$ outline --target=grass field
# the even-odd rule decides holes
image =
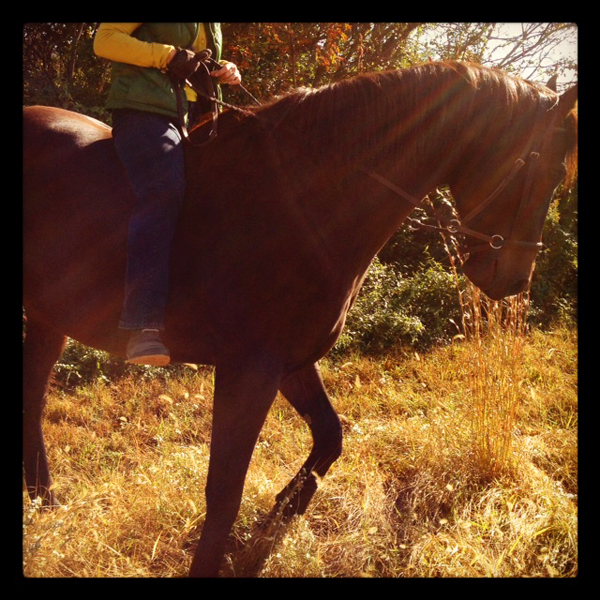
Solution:
[[[279,492],[308,456],[311,442],[306,425],[281,398],[276,399],[255,451],[223,575],[235,577],[574,577],[578,574],[577,343],[575,330],[559,328],[549,332],[533,331],[525,338],[509,373],[488,375],[483,397],[493,399],[493,390],[507,383],[512,398],[506,408],[495,401],[486,406],[477,390],[478,357],[482,351],[476,340],[462,339],[422,355],[399,349],[380,359],[351,356],[322,362],[322,374],[336,408],[342,417],[345,434],[343,454],[323,480],[306,514],[286,524],[275,521],[267,530],[260,526]],[[23,570],[27,577],[185,577],[204,518],[204,487],[208,463],[212,405],[213,371],[184,369],[167,378],[145,377],[142,369],[117,380],[103,379],[75,388],[53,387],[47,403],[45,431],[57,494],[64,506],[54,511],[42,510],[24,496],[23,529]]]

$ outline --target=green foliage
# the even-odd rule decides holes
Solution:
[[[224,56],[236,63],[242,71],[246,84],[255,96],[265,99],[301,86],[315,87],[363,72],[408,66],[412,60],[418,61],[415,44],[409,35],[422,24],[414,23],[223,23],[222,27],[225,41]]]
[[[532,321],[546,328],[554,322],[574,323],[577,317],[578,293],[578,254],[577,231],[578,220],[577,201],[577,192],[575,191],[567,195],[560,196],[551,204],[544,230],[544,249],[537,261],[532,284],[530,317]]]
[[[447,249],[439,233],[403,227],[390,240],[370,267],[365,283],[348,318],[346,327],[335,348],[336,352],[356,352],[381,353],[398,344],[407,345],[423,350],[440,343],[448,343],[459,331],[457,323],[461,322],[458,289],[465,283],[460,275],[458,280],[448,262]],[[550,207],[544,231],[545,248],[537,260],[532,284],[529,322],[545,329],[560,323],[574,324],[577,317],[578,278],[577,209],[577,190],[567,194],[559,194]],[[432,194],[434,202],[449,199],[448,191]]]
[[[98,23],[26,23],[23,28],[23,104],[28,105],[39,104],[59,107],[83,113],[105,121],[110,121],[109,114],[105,111],[104,106],[110,79],[110,66],[108,62],[99,59],[93,52],[93,40]]]
[[[437,343],[449,341],[457,332],[455,323],[460,321],[460,308],[455,276],[432,258],[427,258],[411,276],[405,277],[392,265],[385,265],[376,257],[370,268],[362,290],[348,317],[345,329],[336,346],[335,352],[362,352],[378,354],[396,345],[409,345],[422,351]]]
[[[88,384],[98,380],[108,380],[122,375],[125,368],[123,361],[117,361],[107,353],[81,345],[73,340],[69,340],[66,348],[54,371],[54,380],[65,387],[73,388],[79,385]]]

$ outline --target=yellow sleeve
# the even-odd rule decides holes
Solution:
[[[142,23],[101,23],[94,38],[94,51],[98,56],[113,61],[131,64],[143,67],[154,67],[160,69],[166,69],[167,59],[174,46],[157,43],[151,43],[138,40],[131,35]]]

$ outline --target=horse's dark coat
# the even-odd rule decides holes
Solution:
[[[566,118],[576,101],[573,90],[560,97],[553,91],[472,65],[432,63],[406,71],[365,76],[315,91],[300,91],[256,110],[254,117],[228,112],[219,118],[219,137],[206,148],[188,148],[188,195],[173,252],[172,281],[165,339],[175,361],[216,365],[213,434],[207,489],[207,515],[190,574],[217,575],[231,525],[237,515],[247,466],[265,417],[279,388],[310,425],[315,445],[304,466],[309,477],[288,510],[304,511],[316,487],[313,471],[323,476],[341,451],[341,428],[322,384],[316,363],[335,342],[372,258],[414,207],[365,175],[370,168],[420,198],[436,185],[449,184],[462,215],[482,201],[515,162],[535,127],[547,141],[536,172],[532,208],[516,228],[523,239],[539,240],[551,193],[564,174],[560,166],[573,143],[569,136],[555,134],[551,122],[573,132],[574,127]],[[24,347],[24,463],[29,494],[55,502],[40,428],[45,384],[67,336],[91,346],[123,356],[126,337],[117,327],[121,305],[125,257],[126,223],[132,196],[112,146],[110,128],[83,116],[55,108],[31,107],[24,111],[24,299],[28,330]],[[497,298],[521,289],[529,280],[536,251],[509,247],[499,252],[479,252],[464,267],[471,280]],[[521,176],[473,223],[481,232],[509,234],[524,182]],[[548,108],[541,119],[534,116],[545,103]]]

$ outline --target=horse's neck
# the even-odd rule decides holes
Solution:
[[[454,122],[423,139],[421,122],[428,119],[420,114],[417,119],[411,111],[383,114],[380,106],[356,105],[357,94],[337,95],[336,102],[331,102],[335,90],[325,90],[321,93],[309,94],[300,101],[296,98],[286,99],[272,110],[259,115],[260,125],[274,121],[271,127],[266,127],[263,162],[272,165],[273,185],[278,181],[282,198],[288,197],[290,204],[310,222],[320,229],[319,238],[324,240],[340,269],[348,272],[347,276],[358,277],[415,206],[364,172],[372,169],[417,199],[421,198],[434,187],[443,183],[456,158],[456,154],[447,148],[451,132],[456,126]],[[399,137],[390,144],[389,137],[393,131]],[[417,98],[411,104],[416,111],[421,100]],[[371,125],[382,139],[375,139]],[[383,144],[384,151],[380,151],[378,140]],[[369,94],[376,98],[371,87]]]
[[[324,186],[318,193],[315,186],[301,201],[315,217],[314,222],[327,223],[329,240],[345,240],[343,248],[344,260],[340,267],[355,272],[366,268],[375,255],[416,206],[369,175],[371,171],[384,177],[418,200],[434,187],[442,183],[450,164],[450,157],[441,144],[425,144],[414,135],[411,143],[403,147],[401,152],[394,153],[380,162],[373,162],[369,150],[373,141],[369,139],[353,141],[366,149],[363,156],[353,154],[356,149],[342,139],[320,135],[331,130],[326,110],[314,112],[321,115],[321,120],[314,120],[310,129],[301,127],[296,123],[282,122],[282,129],[288,141],[295,140],[302,149],[294,167],[311,161],[318,152],[308,179],[319,182]],[[281,176],[283,180],[297,183],[297,171],[288,164]],[[285,153],[271,148],[271,160],[279,161],[279,157]],[[344,125],[348,130],[356,127],[355,120],[350,117]],[[340,109],[355,115],[353,107],[341,105]],[[405,124],[396,120],[394,124],[401,132]],[[394,129],[380,124],[379,128],[387,132]],[[344,150],[351,154],[350,159],[343,155]],[[406,121],[410,123],[411,115],[405,115]],[[336,135],[344,133],[338,128]],[[366,138],[370,135],[366,126]]]

